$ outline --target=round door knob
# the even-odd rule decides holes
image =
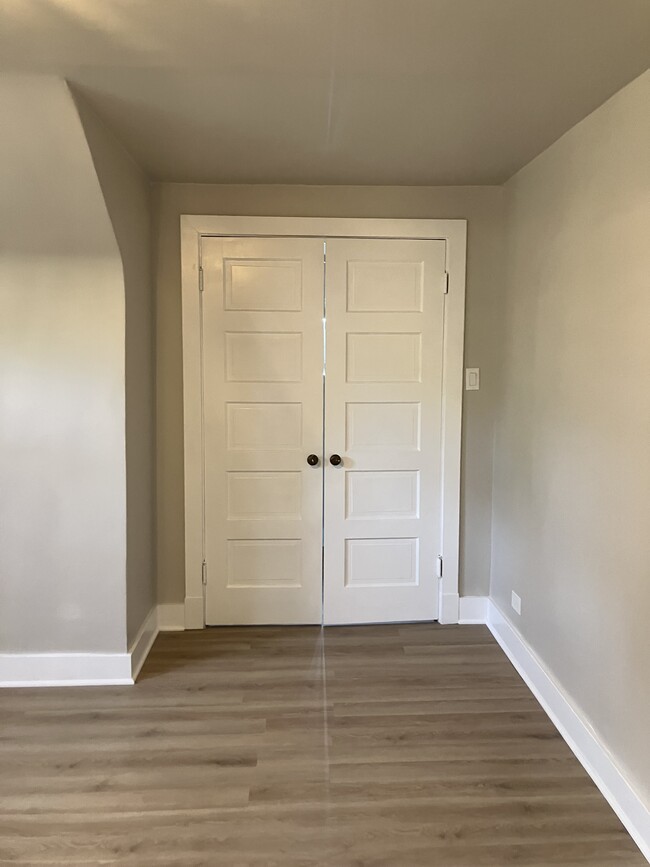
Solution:
[[[340,455],[336,454],[332,454],[330,457],[330,462],[333,466],[337,466],[341,464],[342,463],[342,459]]]
[[[315,454],[310,454],[307,458],[307,463],[311,466],[317,466],[319,462],[319,457]]]

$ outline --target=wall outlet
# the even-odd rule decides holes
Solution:
[[[512,590],[511,597],[511,605],[512,607],[518,615],[521,615],[521,599],[519,595]]]

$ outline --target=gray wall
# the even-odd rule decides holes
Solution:
[[[465,393],[465,420],[463,440],[461,591],[462,595],[488,595],[490,554],[494,384],[494,359],[497,354],[496,325],[499,320],[495,300],[500,290],[502,255],[502,187],[313,187],[305,186],[157,184],[154,188],[155,236],[157,271],[157,415],[158,585],[160,602],[183,602],[184,595],[183,440],[179,215],[184,214],[421,218],[465,218],[469,221],[466,341],[466,364],[482,368],[481,391]]]
[[[611,99],[510,180],[506,187],[508,214],[507,276],[504,309],[502,376],[498,395],[494,479],[492,596],[578,706],[650,803],[650,758],[648,724],[650,717],[650,212],[650,73],[646,73]],[[518,617],[509,605],[513,588],[522,598],[522,616]]]
[[[149,180],[122,145],[97,117],[80,96],[76,95],[76,101],[122,259],[125,301],[126,474],[127,540],[127,640],[130,645],[156,601],[155,555],[155,459],[154,306],[151,252],[151,209]]]
[[[126,648],[125,608],[126,500],[124,375],[124,290],[120,256],[75,105],[64,82],[49,77],[3,76],[0,82],[0,117],[4,118],[0,146],[0,498],[0,651],[17,653],[64,652],[123,652]]]

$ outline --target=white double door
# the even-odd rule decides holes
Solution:
[[[438,615],[437,566],[441,533],[441,427],[445,241],[288,238],[213,238],[203,239],[203,353],[206,624],[331,624],[431,620]]]

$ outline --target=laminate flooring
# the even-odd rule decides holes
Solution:
[[[222,628],[159,635],[135,686],[4,690],[0,695],[0,864],[96,865],[106,864],[244,867],[446,867],[582,865],[645,865],[644,858],[485,627],[420,624],[320,629],[316,627]]]

